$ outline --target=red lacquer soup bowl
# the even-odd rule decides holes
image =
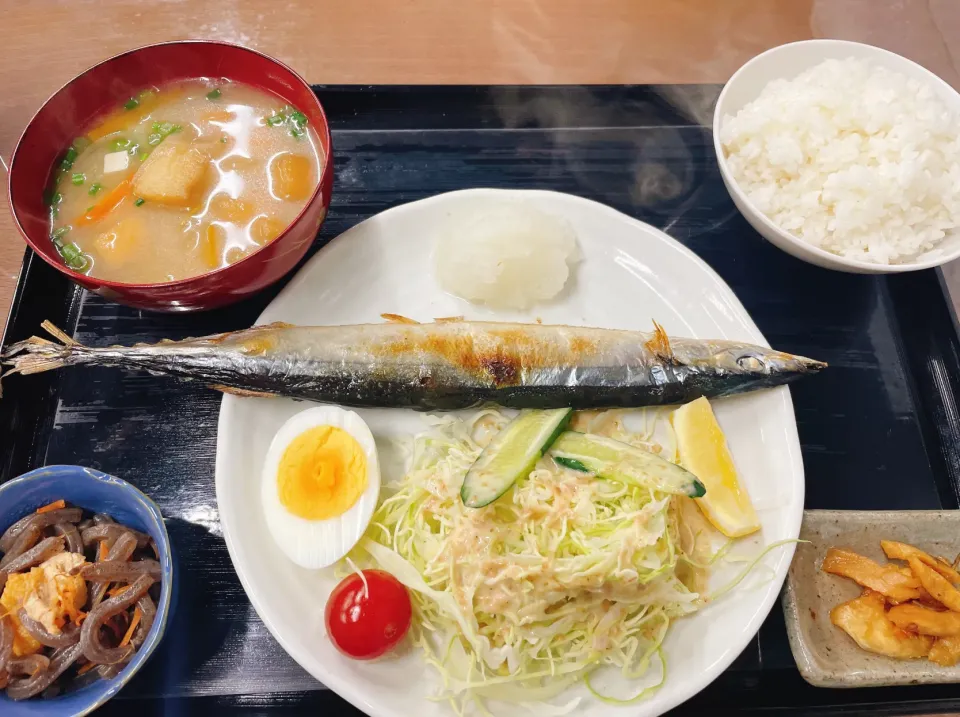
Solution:
[[[110,299],[142,309],[162,311],[188,311],[208,309],[232,303],[261,290],[287,274],[305,254],[315,238],[329,207],[333,182],[333,164],[330,132],[324,111],[307,83],[289,67],[252,49],[213,41],[178,41],[143,47],[120,54],[92,67],[57,91],[33,117],[20,139],[12,157],[9,181],[9,199],[15,221],[26,242],[46,261],[75,282]],[[318,136],[324,162],[317,187],[296,219],[275,239],[232,265],[186,279],[156,284],[122,283],[87,276],[67,268],[51,241],[49,211],[43,199],[52,181],[56,164],[74,140],[97,118],[148,86],[161,86],[174,81],[206,77],[226,79],[264,89],[303,111]]]

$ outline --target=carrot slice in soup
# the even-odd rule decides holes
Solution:
[[[114,189],[109,192],[93,207],[84,214],[77,218],[74,224],[79,225],[89,224],[101,220],[116,208],[132,191],[132,175],[121,181]]]

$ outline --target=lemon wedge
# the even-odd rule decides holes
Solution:
[[[735,465],[723,432],[717,421],[710,404],[706,398],[700,398],[677,409],[671,418],[677,440],[680,464],[696,476],[706,486],[706,493],[703,497],[694,499],[711,524],[727,536],[733,538],[744,536],[759,530],[760,524],[748,494],[739,481]]]

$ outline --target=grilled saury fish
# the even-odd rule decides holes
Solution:
[[[552,325],[496,323],[443,320],[427,324],[400,322],[346,326],[307,327],[275,324],[200,338],[128,347],[87,348],[46,322],[43,326],[62,344],[36,337],[12,345],[2,356],[8,374],[29,374],[73,365],[101,365],[143,370],[201,381],[221,391],[250,396],[282,396],[354,406],[397,406],[423,410],[463,408],[489,402],[511,407],[572,408],[627,407],[683,403],[702,396],[719,397],[779,385],[826,367],[824,363],[741,342],[671,338],[657,325],[652,333]]]

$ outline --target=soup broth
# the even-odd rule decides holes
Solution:
[[[147,89],[95,123],[66,153],[50,197],[52,238],[67,265],[90,276],[127,283],[158,283],[188,278],[229,265],[276,238],[297,216],[316,189],[324,160],[317,136],[303,114],[267,92],[234,82],[198,80]]]

